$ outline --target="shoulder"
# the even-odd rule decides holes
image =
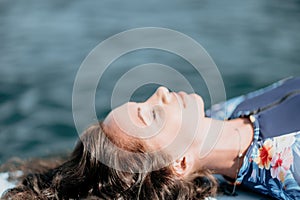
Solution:
[[[246,94],[241,95],[227,100],[227,101],[223,102],[213,105],[208,109],[206,111],[206,116],[221,120],[232,118],[236,118],[232,115],[238,110],[253,110],[260,106],[268,104],[269,100],[271,102],[276,99],[278,95],[285,93],[290,90],[300,89],[300,77],[298,78],[287,78],[276,82],[270,85]]]

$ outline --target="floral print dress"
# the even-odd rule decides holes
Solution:
[[[257,192],[268,195],[277,199],[289,200],[300,199],[300,78],[290,78],[278,82],[266,88],[238,97],[232,99],[222,103],[212,106],[212,108],[206,111],[206,116],[222,120],[227,119],[232,119],[240,117],[248,117],[252,123],[254,128],[254,137],[252,142],[244,157],[243,164],[238,174],[237,183]]]

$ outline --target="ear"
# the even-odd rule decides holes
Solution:
[[[173,169],[177,175],[178,174],[179,176],[183,176],[187,174],[191,171],[192,166],[192,162],[191,157],[185,155],[173,162]]]

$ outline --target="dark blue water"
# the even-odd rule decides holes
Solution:
[[[0,163],[13,156],[24,158],[34,156],[45,156],[70,151],[77,138],[72,115],[72,89],[77,70],[85,57],[97,44],[112,35],[132,28],[150,26],[170,28],[188,35],[201,44],[209,53],[216,63],[222,75],[226,88],[227,96],[230,97],[251,91],[285,77],[300,75],[300,2],[295,0],[280,1],[256,0],[247,2],[236,0],[225,1],[199,0],[180,1],[174,0],[162,1],[156,0],[142,2],[138,0],[124,1],[81,1],[77,0],[69,1],[54,0],[50,1],[28,1],[1,0],[0,5]],[[145,50],[124,56],[114,64],[104,80],[105,87],[96,94],[97,114],[101,119],[109,110],[109,102],[111,91],[118,77],[132,66],[139,64],[151,62],[157,62],[184,69],[182,73],[197,86],[197,76],[185,65],[189,65],[181,59],[169,54],[156,51]],[[144,99],[152,92],[153,88],[141,90],[137,95],[136,99]],[[195,90],[204,96],[206,102],[208,98],[201,82]]]

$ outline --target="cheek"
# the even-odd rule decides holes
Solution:
[[[180,131],[181,127],[182,116],[177,109],[169,107],[169,108],[162,109],[158,112],[160,112],[159,118],[155,124],[156,124],[152,131],[156,130],[156,132],[155,136],[150,139],[149,142],[155,144],[155,148],[156,150],[163,149],[171,145],[178,135]]]
[[[190,146],[191,146],[195,139],[197,134],[197,125],[198,119],[197,121],[195,117],[190,117],[190,115],[184,112],[183,111],[182,115],[176,116],[172,116],[172,118],[168,120],[167,119],[166,125],[164,128],[156,138],[155,142],[159,145],[157,149],[163,149],[167,151],[173,158],[179,158],[183,153],[187,151]]]

